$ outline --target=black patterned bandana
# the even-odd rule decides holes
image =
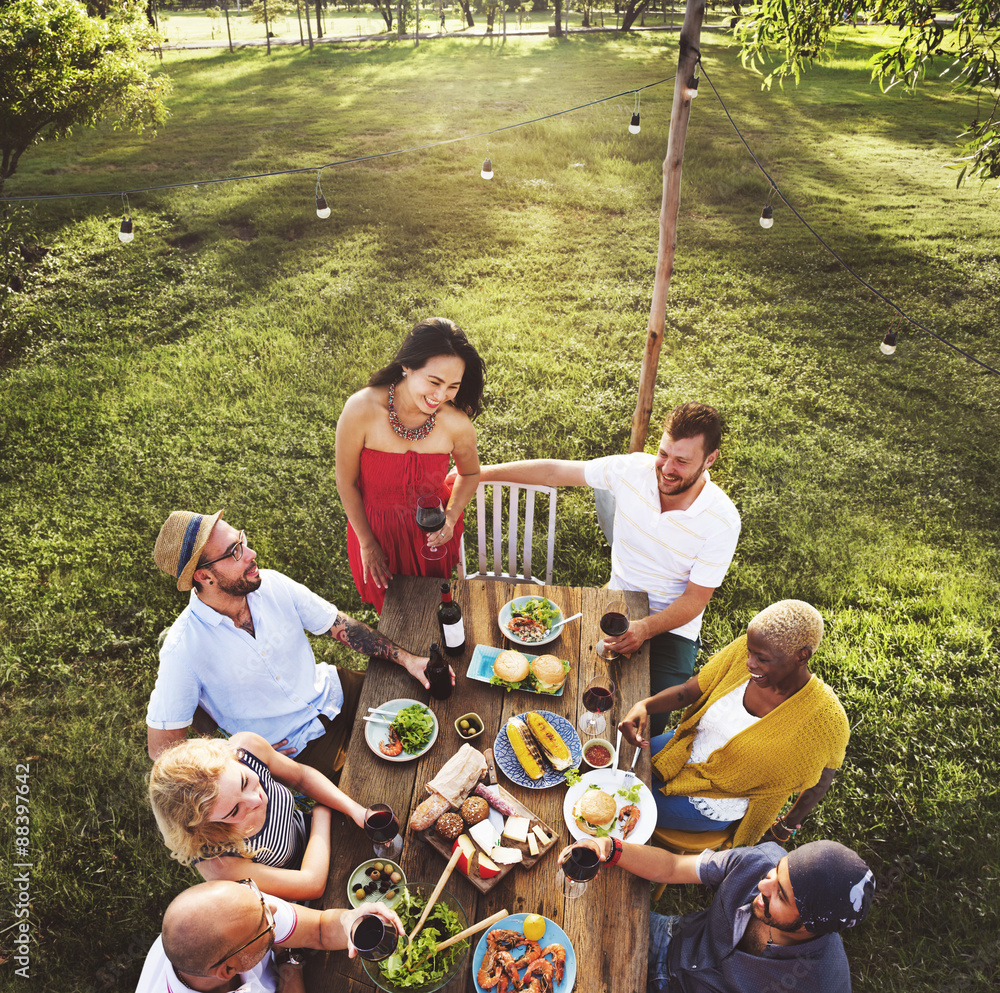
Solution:
[[[787,857],[787,868],[796,904],[806,930],[817,935],[842,931],[864,920],[868,914],[875,889],[875,880],[872,871],[855,852],[836,842],[823,840],[808,843],[790,852]]]

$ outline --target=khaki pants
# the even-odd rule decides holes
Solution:
[[[324,734],[310,741],[302,751],[292,757],[297,761],[320,771],[332,781],[337,782],[346,759],[348,741],[352,730],[364,680],[365,672],[336,667],[344,695],[343,709],[332,719],[320,714],[320,719],[326,730]]]

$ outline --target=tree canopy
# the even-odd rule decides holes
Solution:
[[[872,78],[885,90],[897,85],[914,89],[931,71],[954,82],[956,87],[980,95],[979,113],[958,137],[961,149],[959,184],[966,175],[984,181],[1000,178],[1000,116],[998,104],[1000,25],[1000,5],[994,0],[957,0],[935,4],[914,0],[759,0],[740,20],[736,29],[744,65],[767,72],[765,86],[792,76],[797,82],[803,70],[825,54],[833,29],[847,23],[878,22],[896,25],[900,32],[898,42],[878,51],[871,59]]]
[[[104,18],[92,17],[78,0],[12,0],[0,6],[0,194],[7,179],[15,173],[21,154],[38,141],[66,136],[77,125],[91,126],[109,116],[115,127],[136,130],[161,124],[166,118],[164,98],[170,86],[167,76],[151,73],[146,52],[156,40],[147,22],[144,2],[123,0]]]

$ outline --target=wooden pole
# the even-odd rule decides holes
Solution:
[[[668,147],[663,166],[663,188],[659,226],[659,238],[657,262],[645,349],[641,368],[638,398],[633,418],[629,447],[630,452],[643,451],[652,409],[658,363],[665,326],[665,312],[676,247],[677,222],[679,209],[682,164],[687,127],[690,115],[690,99],[684,95],[687,83],[697,64],[705,5],[705,0],[687,0],[686,12],[680,35],[678,64],[668,137]]]

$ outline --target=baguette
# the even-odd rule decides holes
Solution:
[[[421,802],[413,812],[409,820],[409,829],[416,831],[422,831],[430,827],[440,816],[451,808],[450,802],[444,797],[437,793],[433,793],[428,798]]]

